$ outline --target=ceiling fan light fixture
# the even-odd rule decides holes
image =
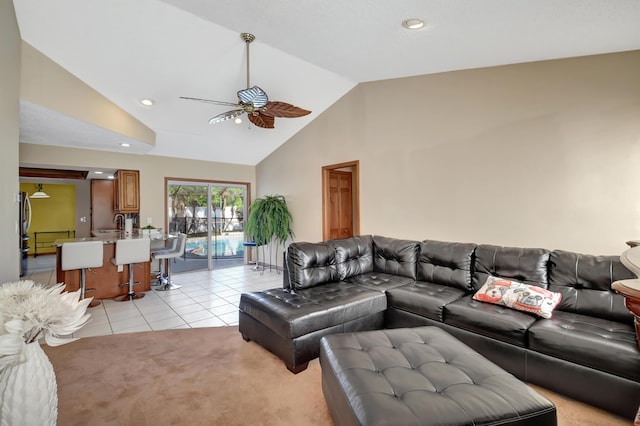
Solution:
[[[402,24],[404,28],[412,30],[417,30],[423,28],[425,25],[424,21],[418,18],[412,18],[408,19],[405,19]]]

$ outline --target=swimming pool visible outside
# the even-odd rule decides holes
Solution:
[[[212,236],[212,256],[217,257],[244,257],[244,248],[243,244],[244,240],[244,235],[241,231],[236,233],[226,233],[219,236]],[[199,257],[206,257],[208,254],[207,241],[207,237],[196,237],[194,238],[188,238],[185,248],[185,252],[188,256],[190,254]]]

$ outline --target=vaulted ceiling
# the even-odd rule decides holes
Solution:
[[[482,67],[640,49],[640,3],[636,0],[520,0],[392,0],[276,0],[95,0],[13,0],[22,39],[155,132],[155,145],[141,144],[130,148],[131,152],[255,165],[295,134],[360,82],[372,81]],[[181,100],[180,95],[237,103],[236,91],[247,87],[245,44],[239,36],[246,31],[258,37],[251,45],[251,84],[262,87],[272,100],[284,101],[313,111],[303,118],[276,118],[274,129],[261,129],[247,122],[236,124],[232,120],[210,125],[207,120],[230,107]],[[21,142],[122,151],[108,131],[24,102],[21,114]],[[421,18],[427,26],[411,32],[400,25],[407,18]],[[156,101],[151,108],[139,103],[143,97]]]

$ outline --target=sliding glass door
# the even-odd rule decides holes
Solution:
[[[169,233],[187,233],[186,253],[172,266],[175,272],[215,268],[239,265],[244,262],[244,227],[246,215],[247,195],[247,184],[185,180],[169,180],[167,182],[167,212]]]

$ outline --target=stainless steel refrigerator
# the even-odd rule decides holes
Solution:
[[[20,260],[21,264],[20,271],[20,277],[24,276],[27,272],[27,261],[28,253],[30,249],[29,245],[30,237],[27,235],[30,227],[32,215],[31,204],[27,192],[20,192],[19,215],[19,240]]]

